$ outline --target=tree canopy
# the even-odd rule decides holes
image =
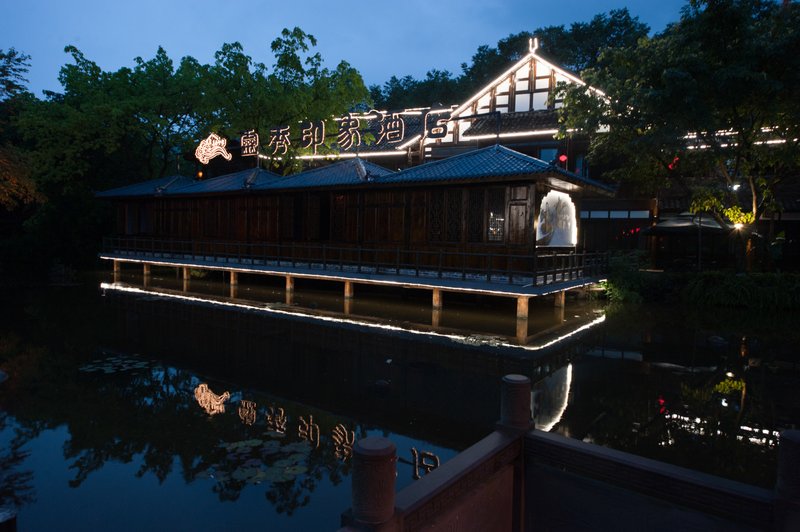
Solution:
[[[530,38],[538,37],[543,54],[565,68],[578,72],[596,65],[600,53],[607,48],[632,46],[641,38],[647,36],[648,26],[631,16],[627,7],[596,15],[588,22],[576,22],[567,27],[563,25],[541,27],[534,30],[516,33],[499,40],[496,46],[480,45],[469,62],[461,64],[462,73],[457,76],[448,71],[430,70],[425,79],[417,80],[410,76],[399,78],[394,76],[382,86],[370,85],[370,93],[376,105],[383,108],[395,109],[428,105],[459,103],[481,87],[489,83],[512,64],[528,53]]]
[[[652,38],[641,37],[634,45],[606,49],[595,65],[582,73],[586,82],[605,91],[605,96],[577,87],[568,88],[562,119],[564,131],[578,129],[591,134],[590,157],[611,169],[607,175],[621,181],[631,181],[652,193],[662,186],[677,185],[694,193],[693,209],[712,212],[719,220],[745,224],[756,222],[765,210],[778,208],[773,201],[776,187],[796,173],[799,165],[800,89],[800,7],[795,3],[780,4],[769,0],[692,0],[683,8],[680,20]]]
[[[39,262],[48,262],[52,256],[76,265],[92,259],[108,220],[106,207],[93,200],[93,192],[174,173],[193,174],[194,167],[183,160],[183,153],[192,152],[198,141],[212,131],[235,139],[244,130],[258,129],[264,139],[269,128],[306,119],[331,120],[370,98],[360,74],[344,60],[331,69],[324,66],[321,55],[313,50],[317,39],[298,28],[284,30],[270,45],[275,61],[271,68],[252,59],[238,42],[224,44],[216,54],[213,64],[202,64],[191,56],[176,62],[160,46],[152,58],[135,58],[132,66],[107,72],[72,45],[65,48],[70,60],[60,71],[61,92],[47,92],[42,100],[23,90],[29,57],[12,49],[0,55],[0,204],[8,210],[38,199],[36,210],[27,221],[26,239],[17,243]],[[3,252],[13,256],[19,250]]]

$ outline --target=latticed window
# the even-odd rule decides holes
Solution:
[[[466,219],[467,229],[467,242],[482,242],[484,229],[484,206],[485,192],[481,189],[468,190],[467,215]]]
[[[429,241],[443,241],[444,209],[444,191],[432,191],[430,195],[430,208],[428,212]]]
[[[452,242],[461,242],[461,235],[463,215],[462,194],[462,190],[448,190],[446,193],[446,230],[447,241]]]
[[[488,214],[488,221],[487,240],[491,242],[500,242],[504,240],[505,232],[505,189],[491,189],[488,193],[488,200],[487,204]]]

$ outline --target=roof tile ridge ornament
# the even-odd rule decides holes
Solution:
[[[260,172],[260,168],[251,169],[250,175],[246,176],[243,183],[243,188],[249,190],[253,187],[255,183]]]
[[[529,53],[533,55],[536,55],[536,51],[537,51],[539,47],[539,43],[538,38],[534,36],[534,37],[529,38]]]
[[[158,196],[162,195],[166,189],[182,176],[178,175],[176,175],[170,180],[166,183],[159,186],[155,187],[155,195]]]

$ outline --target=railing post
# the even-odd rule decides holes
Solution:
[[[352,513],[356,523],[362,523],[370,525],[376,525],[390,521],[394,515],[396,472],[396,447],[390,440],[380,437],[368,437],[358,441],[353,448],[352,493]]]
[[[775,530],[784,531],[793,531],[800,530],[800,430],[786,430],[781,433],[778,451],[778,468],[775,492],[776,496],[775,503]]]
[[[501,388],[501,416],[499,424],[501,427],[528,431],[531,426],[531,382],[529,378],[525,376],[517,374],[510,374],[503,377]]]

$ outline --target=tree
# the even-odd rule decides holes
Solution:
[[[777,208],[774,201],[776,187],[796,172],[800,162],[798,146],[800,115],[796,102],[800,100],[800,56],[800,6],[794,2],[781,5],[768,0],[693,0],[684,7],[680,20],[653,38],[641,38],[636,46],[605,50],[597,66],[584,72],[584,80],[606,92],[604,96],[580,87],[565,88],[566,98],[562,119],[563,130],[578,129],[590,133],[590,158],[614,168],[606,176],[622,181],[630,181],[653,193],[660,187],[676,184],[694,192],[694,210],[708,211],[719,220],[748,225],[748,235],[765,210]],[[748,238],[748,252],[752,251],[753,241]]]
[[[27,72],[30,66],[30,56],[19,52],[12,47],[5,51],[0,48],[0,101],[4,100],[20,93],[25,92],[25,85],[28,81],[24,76]]]
[[[641,37],[646,37],[649,29],[646,24],[639,22],[638,17],[631,17],[627,7],[596,15],[588,22],[574,22],[567,30],[564,25],[541,27],[531,32],[525,31],[515,34],[511,34],[497,42],[497,48],[484,45],[479,47],[470,64],[462,63],[463,81],[466,91],[471,92],[487,84],[511,65],[523,57],[528,51],[530,38],[538,38],[541,50],[546,56],[562,67],[578,72],[594,66],[602,51],[608,48],[624,47],[634,45]]]
[[[8,211],[12,211],[23,205],[29,204],[36,200],[37,194],[34,185],[30,179],[24,160],[24,155],[18,147],[19,135],[14,123],[24,102],[29,96],[24,85],[27,81],[24,76],[30,66],[30,57],[11,48],[7,51],[0,49],[0,206]]]

